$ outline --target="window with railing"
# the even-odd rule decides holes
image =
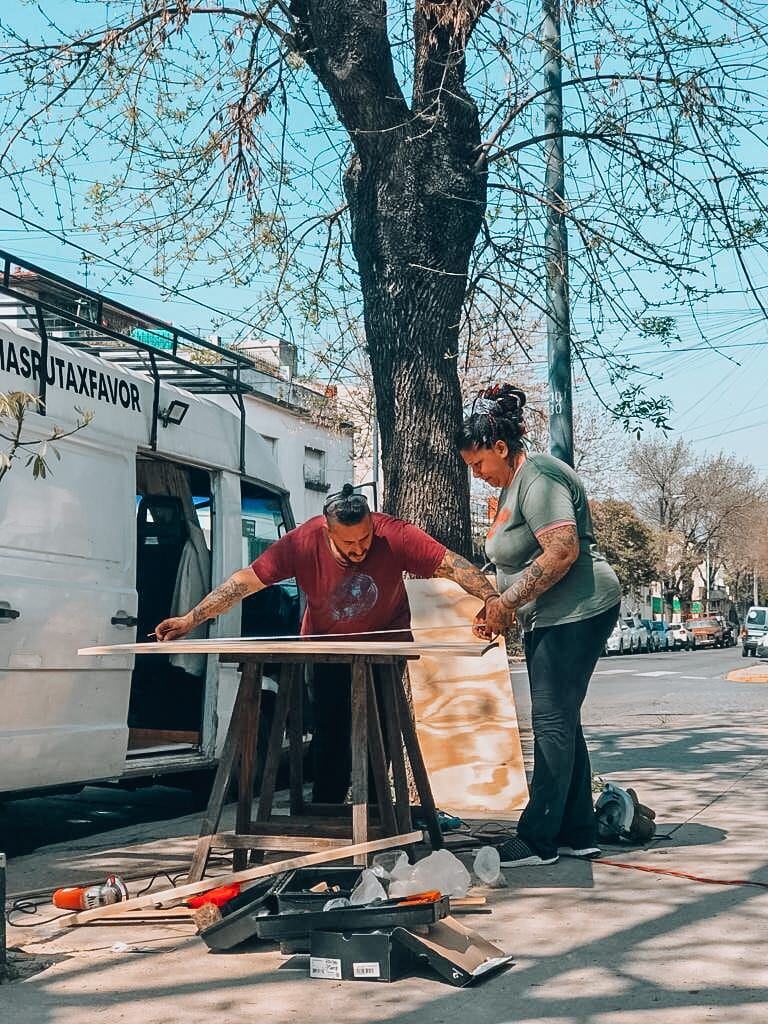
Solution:
[[[304,464],[304,482],[307,489],[325,492],[329,490],[326,473],[326,451],[305,445]]]

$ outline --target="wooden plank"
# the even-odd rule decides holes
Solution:
[[[298,815],[304,812],[303,776],[304,750],[303,733],[304,670],[302,666],[291,664],[291,691],[288,722],[289,758],[290,814]]]
[[[291,687],[291,666],[286,665],[282,671],[274,707],[274,714],[262,778],[257,817],[257,821],[267,821],[271,814],[280,762],[282,755],[282,745],[289,707]]]
[[[381,821],[386,832],[392,835],[398,831],[390,786],[382,731],[372,667],[367,663],[366,668],[368,679],[368,748],[378,802]]]
[[[158,747],[174,745],[195,746],[200,743],[200,733],[196,731],[187,731],[163,729],[135,728],[129,728],[128,750],[132,751],[152,747]]]
[[[252,676],[246,684],[243,680],[240,685],[247,685],[251,694],[251,698],[244,707],[244,718],[239,745],[238,800],[236,812],[236,833],[246,833],[250,831],[256,768],[256,757],[259,726],[263,665],[257,662],[249,662],[243,666],[243,678]],[[247,852],[243,850],[236,850],[233,857],[233,870],[243,870],[247,864]]]
[[[239,851],[254,849],[265,851],[284,851],[289,850],[310,852],[314,850],[336,849],[349,845],[351,839],[348,835],[342,838],[317,837],[284,833],[280,835],[266,835],[259,833],[247,835],[243,834],[221,833],[212,838],[211,846],[215,849],[228,849]]]
[[[188,876],[188,882],[195,882],[203,877],[210,849],[210,837],[218,828],[227,787],[229,783],[239,744],[247,707],[255,698],[254,689],[258,672],[252,666],[252,670],[244,674],[239,685],[230,721],[213,783],[208,805],[201,824],[200,835],[193,856]]]
[[[382,672],[382,681],[381,694],[388,739],[388,750],[391,762],[395,794],[395,811],[398,829],[402,832],[407,831],[412,827],[407,773],[405,765],[401,726],[395,691],[395,687],[400,669],[393,664],[390,670]]]
[[[514,696],[505,649],[497,647],[480,660],[448,654],[438,657],[427,656],[408,664],[419,741],[437,805],[464,818],[514,820],[527,802],[527,787]],[[480,606],[479,600],[466,594],[452,580],[408,580],[406,585],[414,623],[422,628],[419,634],[426,640],[433,638],[427,627],[441,629],[470,620]]]
[[[235,638],[217,638],[209,640],[184,640],[88,647],[77,650],[79,655],[94,656],[117,653],[156,654],[188,653],[281,654],[321,655],[326,654],[361,655],[418,656],[423,653],[437,654],[448,653],[469,657],[482,657],[485,649],[482,641],[470,642],[372,641],[368,642],[350,641],[263,641]]]
[[[402,679],[395,677],[395,690],[403,738],[411,768],[423,815],[426,822],[433,850],[442,849],[443,839],[437,818],[437,812],[429,779],[422,756],[414,723],[409,706]]]
[[[369,841],[363,844],[353,844],[338,849],[312,853],[251,868],[244,871],[215,876],[178,887],[147,894],[118,903],[77,912],[57,919],[58,924],[63,927],[69,927],[123,914],[129,911],[158,906],[168,902],[179,902],[193,895],[235,882],[243,882],[270,877],[295,869],[347,859],[358,854],[378,852],[421,841],[424,834],[418,830],[406,834]]]
[[[357,845],[363,844],[367,841],[368,821],[368,746],[367,737],[368,679],[368,668],[363,658],[353,661],[351,676],[351,776],[352,832],[353,842]],[[367,865],[367,856],[362,852],[355,857],[355,864]]]

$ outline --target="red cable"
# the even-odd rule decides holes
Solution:
[[[728,885],[747,885],[768,888],[768,882],[764,882],[746,879],[720,879],[697,875],[685,872],[645,865],[634,864],[595,857],[591,862],[615,867],[683,878],[707,884]]]

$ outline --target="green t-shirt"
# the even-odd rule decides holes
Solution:
[[[621,589],[617,577],[605,558],[596,548],[591,517],[584,486],[575,471],[558,459],[546,454],[535,454],[528,456],[513,480],[500,494],[498,513],[486,539],[486,554],[497,567],[497,582],[500,591],[509,588],[515,580],[542,552],[535,536],[536,532],[555,524],[575,522],[579,540],[579,556],[562,580],[517,611],[518,620],[525,630],[588,619],[620,603]]]

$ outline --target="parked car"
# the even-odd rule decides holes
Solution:
[[[632,632],[621,618],[617,623],[606,642],[605,649],[605,655],[631,653],[634,649],[634,637]]]
[[[689,650],[693,648],[694,644],[693,635],[685,623],[675,623],[669,625],[667,629],[669,649],[674,650]]]
[[[623,621],[631,632],[630,653],[648,652],[650,639],[647,631],[640,619],[634,616],[626,616]]]
[[[670,639],[668,631],[668,624],[661,620],[642,620],[649,630],[651,638],[651,650],[656,652],[663,651],[668,651],[670,648]]]
[[[723,629],[720,623],[714,618],[708,617],[709,618],[693,619],[688,621],[686,625],[693,634],[694,647],[723,647]]]
[[[768,630],[768,607],[762,606],[753,606],[749,608],[741,633],[742,651],[742,657],[756,654],[757,644]]]

